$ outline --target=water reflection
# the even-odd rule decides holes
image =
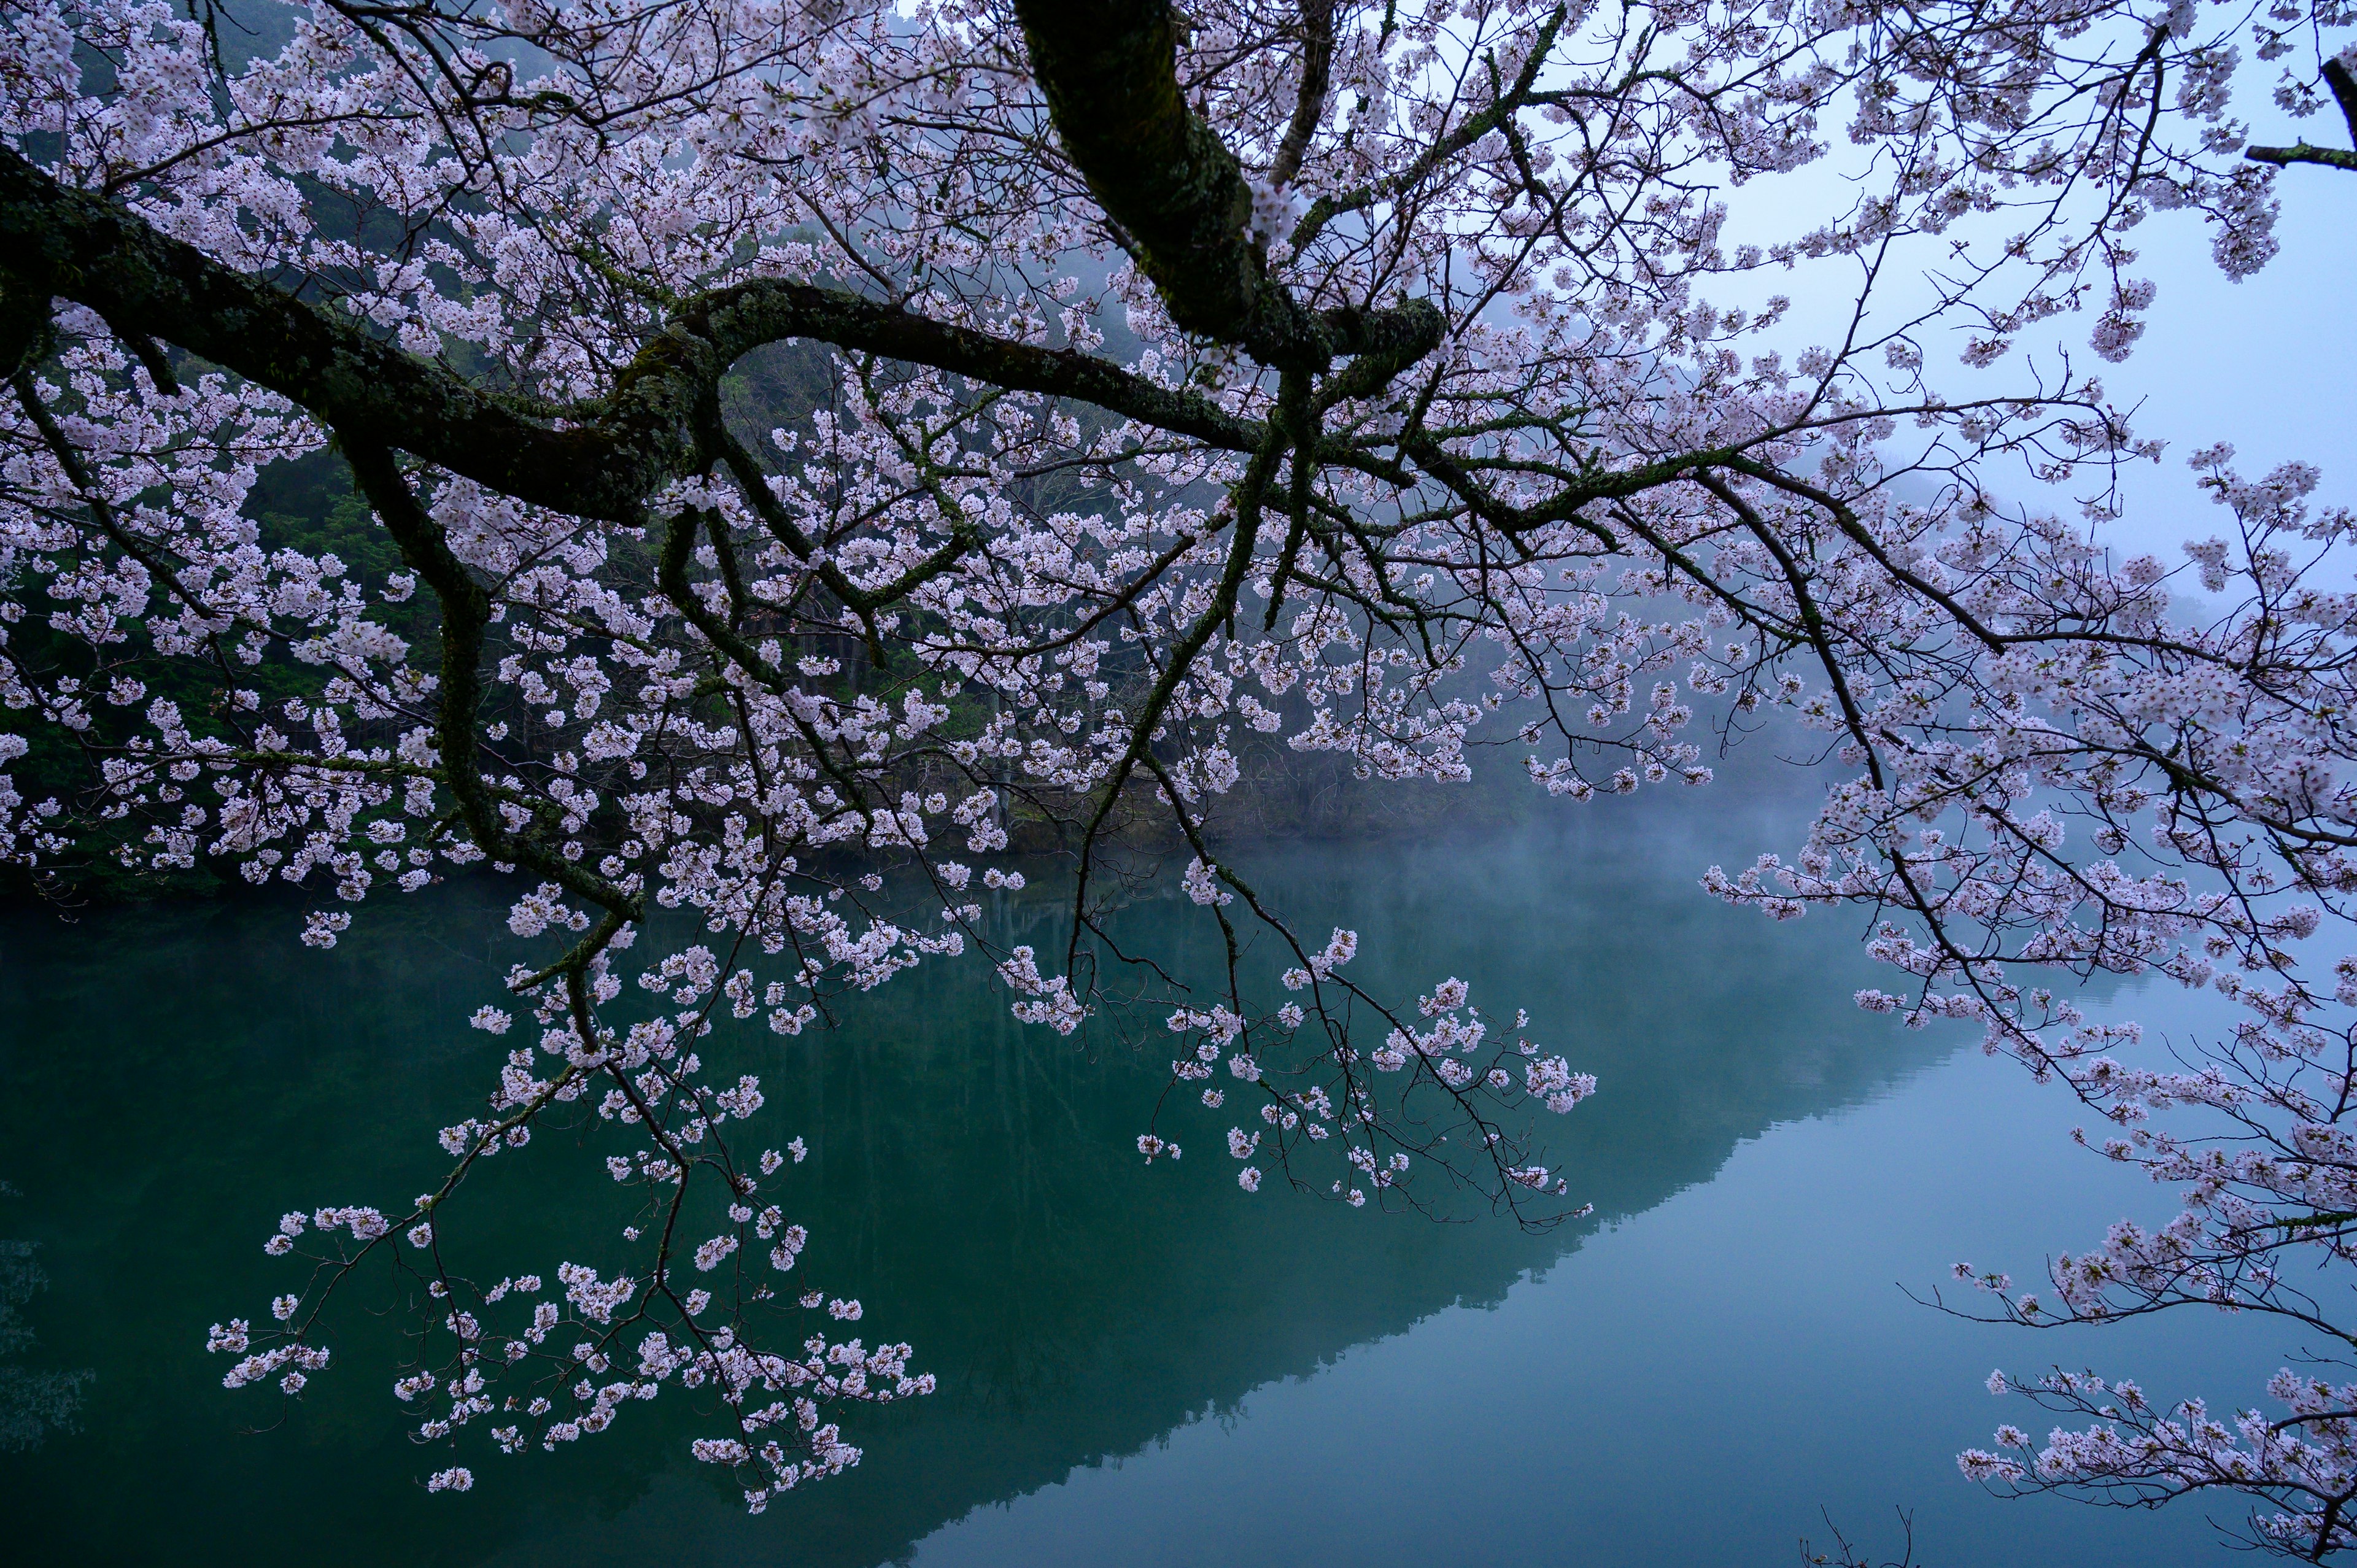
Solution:
[[[84,1385],[93,1375],[87,1369],[67,1370],[39,1365],[35,1359],[36,1336],[24,1320],[23,1308],[48,1287],[48,1280],[37,1259],[38,1243],[19,1239],[0,1239],[0,1452],[20,1452],[39,1446],[52,1433],[73,1431]],[[13,1186],[0,1181],[0,1201],[21,1196]]]
[[[1129,1151],[1167,1058],[1087,1051],[1013,1022],[967,964],[907,976],[855,1006],[839,1034],[745,1043],[769,1060],[770,1126],[810,1139],[794,1214],[812,1229],[811,1280],[866,1299],[874,1333],[912,1340],[942,1391],[859,1423],[866,1464],[750,1521],[683,1452],[683,1413],[653,1408],[558,1460],[477,1461],[483,1482],[470,1497],[425,1498],[385,1397],[392,1325],[355,1322],[294,1418],[264,1434],[235,1434],[264,1407],[225,1397],[198,1349],[205,1325],[284,1287],[257,1242],[282,1208],[414,1192],[436,1163],[425,1131],[462,1112],[491,1051],[458,1023],[506,968],[495,908],[479,887],[372,913],[333,955],[292,948],[292,910],[224,907],[113,913],[69,929],[22,913],[0,925],[0,1059],[12,1082],[0,1133],[26,1172],[57,1285],[42,1306],[44,1342],[100,1369],[82,1432],[6,1468],[27,1546],[116,1557],[260,1563],[309,1559],[327,1530],[350,1563],[649,1562],[657,1552],[856,1567],[895,1559],[943,1520],[1053,1481],[1455,1304],[1486,1304],[1580,1243],[1586,1229],[1533,1237],[1495,1223],[1437,1225],[1338,1209],[1273,1191],[1245,1198],[1219,1158],[1142,1169]],[[1490,1007],[1528,1007],[1540,1037],[1604,1081],[1553,1152],[1604,1225],[1711,1177],[1743,1138],[1867,1096],[1953,1042],[1895,1032],[1847,1006],[1867,974],[1851,930],[1824,920],[1781,929],[1707,902],[1693,886],[1702,865],[1773,841],[1754,823],[1660,810],[1581,816],[1568,829],[1443,846],[1290,850],[1261,857],[1255,880],[1311,929],[1346,916],[1361,932],[1361,978],[1410,984],[1458,972]],[[602,1151],[546,1146],[487,1176],[485,1197],[553,1203]],[[596,1215],[528,1261],[545,1266],[610,1232]],[[109,1504],[126,1471],[140,1476],[140,1510]],[[1179,919],[1176,903],[1133,910],[1135,922]]]

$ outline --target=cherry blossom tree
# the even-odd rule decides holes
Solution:
[[[231,1387],[322,1374],[337,1292],[371,1260],[409,1274],[425,1305],[393,1391],[457,1490],[489,1454],[578,1441],[667,1388],[705,1391],[715,1426],[695,1455],[738,1475],[749,1507],[856,1462],[843,1408],[928,1392],[909,1346],[836,1337],[865,1308],[798,1281],[790,1141],[756,1132],[760,1079],[720,1068],[726,1030],[797,1033],[914,964],[978,957],[1024,1020],[1067,1034],[1155,1010],[1176,1051],[1141,1156],[1226,1150],[1244,1194],[1280,1183],[1355,1207],[1431,1207],[1467,1193],[1535,1225],[1580,1212],[1543,1139],[1597,1084],[1449,977],[1410,1002],[1353,981],[1354,934],[1299,928],[1256,893],[1216,820],[1251,731],[1382,780],[1464,780],[1485,746],[1557,800],[1708,782],[1704,748],[1788,714],[1849,769],[1800,850],[1706,885],[1777,917],[1862,904],[1900,986],[1859,1000],[1915,1023],[1955,1017],[2105,1117],[2102,1148],[2184,1191],[2184,1218],[2057,1263],[2053,1306],[1983,1274],[2002,1316],[2034,1325],[2197,1305],[2279,1312],[2331,1345],[2357,1346],[2351,1318],[2285,1283],[2290,1256],[2350,1262],[2357,957],[2310,976],[2356,886],[2349,595],[2327,589],[2351,522],[2299,464],[2247,481],[2217,447],[2194,466],[2233,524],[2173,564],[2104,548],[2122,464],[2155,456],[2082,360],[2125,359],[2156,298],[2130,244],[2144,223],[2196,232],[2237,279],[2268,261],[2278,170],[2349,155],[2245,145],[2246,41],[2290,116],[2352,103],[2343,0],[1624,4],[861,0],[8,0],[0,60],[0,690],[19,780],[37,741],[85,768],[75,788],[0,787],[0,854],[38,875],[99,843],[142,873],[212,865],[317,892],[300,940],[332,947],[362,902],[479,864],[515,880],[516,967],[471,1017],[502,1058],[481,1106],[440,1132],[447,1175],[417,1198],[285,1215],[266,1245],[294,1271],[270,1312],[214,1327]],[[2351,1389],[2283,1376],[2235,1427],[2084,1379],[2029,1385],[2097,1426],[1964,1464],[1996,1484],[2163,1497],[2222,1485],[2260,1498],[2259,1539],[2317,1557],[2349,1545]],[[583,1131],[640,1207],[624,1267],[522,1258],[493,1280],[456,1260],[470,1173],[554,1124]],[[2089,1023],[2040,972],[2102,971],[2218,987],[2249,1021],[2184,1072],[2117,1061],[2131,1027]],[[1227,956],[1222,978],[1190,990],[1107,924],[1155,831]],[[265,471],[328,450],[367,507],[371,560],[272,538],[248,513]],[[1017,821],[1060,823],[1071,879],[1061,951],[991,942]],[[748,419],[741,368],[789,345],[821,384],[795,418]],[[1825,342],[1792,349],[1784,274],[1846,307]],[[2188,1107],[2223,1134],[2152,1124]]]

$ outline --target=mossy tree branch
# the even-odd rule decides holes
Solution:
[[[2244,156],[2252,161],[2285,166],[2296,164],[2311,164],[2357,171],[2357,151],[2315,145],[2303,140],[2289,146],[2255,146],[2245,148]],[[2357,78],[2339,59],[2326,60],[2321,73],[2342,113],[2353,147],[2357,147]]]
[[[999,338],[835,289],[762,279],[715,290],[683,303],[605,399],[562,425],[386,341],[358,322],[314,306],[264,278],[239,272],[157,231],[129,209],[60,184],[15,153],[0,147],[0,296],[18,317],[41,314],[34,303],[60,295],[95,310],[118,330],[176,345],[288,397],[328,425],[419,456],[522,500],[583,516],[628,522],[657,489],[700,467],[696,407],[735,360],[763,344],[801,337],[956,374],[996,387],[1071,399],[1225,449],[1256,451],[1263,433],[1200,396],[1165,388],[1103,360]]]

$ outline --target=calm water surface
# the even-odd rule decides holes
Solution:
[[[811,1282],[866,1299],[869,1337],[908,1338],[942,1384],[933,1399],[855,1417],[865,1465],[751,1519],[684,1449],[692,1414],[669,1396],[557,1458],[465,1454],[479,1478],[472,1495],[427,1498],[417,1483],[442,1452],[408,1446],[387,1393],[399,1316],[348,1315],[334,1369],[270,1430],[274,1397],[221,1391],[204,1325],[256,1309],[290,1277],[258,1249],[278,1212],[342,1200],[394,1205],[436,1168],[431,1131],[473,1108],[497,1049],[462,1023],[511,962],[494,888],[457,886],[370,910],[331,955],[297,949],[294,908],[223,905],[93,914],[69,927],[37,910],[0,915],[0,1235],[35,1240],[52,1285],[27,1309],[38,1342],[17,1364],[91,1371],[78,1432],[0,1459],[13,1559],[252,1564],[1032,1563],[1788,1563],[1827,1509],[1856,1539],[1896,1551],[1895,1507],[1913,1511],[1919,1563],[2224,1562],[2200,1513],[2130,1517],[2058,1502],[1996,1503],[1956,1477],[1952,1455],[2010,1415],[1979,1388],[1990,1367],[2096,1362],[2171,1392],[2242,1398],[2287,1350],[2266,1327],[2178,1320],[2066,1340],[1964,1324],[1910,1302],[1959,1257],[2023,1273],[2122,1213],[2154,1214],[2155,1192],[2068,1145],[2069,1108],[1950,1035],[1908,1034],[1846,1004],[1873,977],[1849,925],[1814,918],[1783,929],[1711,903],[1694,886],[1706,865],[1789,844],[1792,822],[1708,803],[1603,811],[1469,844],[1294,847],[1260,855],[1256,881],[1309,929],[1341,919],[1361,929],[1360,979],[1408,986],[1454,972],[1603,1081],[1552,1150],[1598,1218],[1547,1236],[1341,1210],[1270,1189],[1246,1198],[1222,1158],[1141,1169],[1130,1149],[1168,1059],[1018,1027],[971,963],[923,970],[858,1003],[834,1036],[738,1043],[771,1095],[764,1123],[813,1147],[791,1188]],[[490,1236],[498,1272],[598,1255],[622,1218],[582,1209],[602,1148],[546,1133],[529,1157],[488,1172],[475,1197],[555,1219]],[[2204,1023],[2172,997],[2125,994],[2110,1004],[2181,1028]],[[1004,911],[1009,936],[1052,940],[1052,909],[1028,901]],[[1134,909],[1139,926],[1181,921],[1175,899]],[[1190,1140],[1208,1157],[1224,1123],[1205,1119]]]

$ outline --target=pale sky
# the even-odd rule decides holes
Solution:
[[[2284,210],[2276,231],[2283,250],[2260,274],[2237,285],[2227,281],[2209,261],[2206,231],[2186,214],[2160,214],[2147,221],[2144,271],[2160,285],[2147,333],[2127,363],[2106,370],[2115,401],[2146,400],[2136,423],[2143,433],[2169,440],[2172,448],[2160,469],[2143,468],[2119,531],[2123,542],[2146,549],[2216,531],[2220,512],[2192,489],[2183,456],[2214,441],[2231,442],[2243,472],[2253,478],[2287,458],[2313,462],[2325,471],[2319,499],[2357,506],[2357,289],[2352,289],[2352,240],[2357,240],[2357,173],[2304,166],[2284,171],[2276,185]],[[2335,128],[2312,121],[2305,128],[2321,141]]]
[[[2303,166],[2278,175],[2280,252],[2257,275],[2237,284],[2222,276],[2209,256],[2212,231],[2194,212],[2155,212],[2132,233],[2141,256],[2133,271],[2158,285],[2144,337],[2126,363],[2105,365],[2086,346],[2094,314],[2062,315],[2018,336],[2013,353],[1985,372],[1956,362],[1964,339],[1923,338],[1932,382],[1953,399],[1997,393],[2019,383],[2025,353],[2049,362],[2057,346],[2069,349],[2075,367],[2098,372],[2115,406],[2134,409],[2137,435],[2169,443],[2162,465],[2136,464],[2126,481],[2128,511],[2104,533],[2125,554],[2151,550],[2176,563],[2182,541],[2231,531],[2184,464],[2188,454],[2222,440],[2237,447],[2237,467],[2250,478],[2291,457],[2314,463],[2325,473],[2319,500],[2357,506],[2357,290],[2350,286],[2357,228],[2357,173]],[[1847,204],[1836,153],[1823,164],[1729,193],[1728,244],[1770,241],[1814,225]],[[1789,325],[1774,340],[1785,349],[1839,338],[1853,299],[1854,267],[1804,264],[1791,273],[1772,268],[1756,277],[1757,296],[1782,291],[1794,300]],[[2259,143],[2289,143],[2299,136],[2334,145],[2345,133],[2329,113],[2295,123],[2262,102],[2252,115]],[[1905,279],[1888,272],[1878,289],[1896,305],[1921,295],[1919,261]],[[2018,469],[1991,476],[1996,492],[2020,498],[2036,487]],[[1754,303],[1751,291],[1719,286],[1708,291],[1721,303]],[[2055,509],[2069,517],[2077,510],[2057,492]],[[1840,140],[1837,118],[1827,116],[1832,139]]]

